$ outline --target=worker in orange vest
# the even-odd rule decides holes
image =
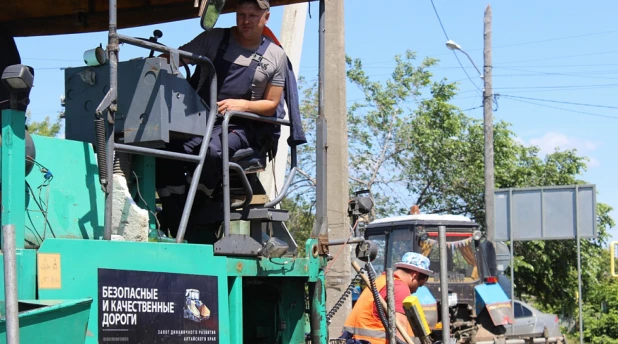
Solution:
[[[387,344],[387,333],[378,313],[370,286],[362,292],[344,326],[341,338],[347,339],[349,343]],[[396,320],[408,330],[408,335],[413,336],[413,334],[403,307],[403,302],[406,297],[413,293],[428,280],[433,273],[429,268],[430,260],[420,253],[412,252],[406,252],[400,262],[395,263],[394,280],[394,292],[396,316]],[[376,288],[382,297],[386,300],[386,276],[384,272],[375,280]],[[397,333],[398,339],[403,339],[401,334]]]

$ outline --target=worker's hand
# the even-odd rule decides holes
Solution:
[[[217,102],[218,107],[218,112],[223,114],[227,111],[237,111],[248,112],[249,108],[249,101],[242,99],[227,99]]]

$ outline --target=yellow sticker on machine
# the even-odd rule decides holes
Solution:
[[[38,253],[37,255],[38,289],[61,289],[61,255],[57,253]]]

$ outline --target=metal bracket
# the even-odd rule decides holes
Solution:
[[[324,256],[329,254],[329,245],[328,234],[323,234],[325,235],[319,235],[318,240],[318,244],[319,254]]]
[[[103,112],[103,111],[108,110],[108,122],[110,123],[114,123],[115,121],[111,113],[115,112],[116,108],[115,103],[115,99],[112,99],[112,93],[113,89],[110,88],[110,89],[105,96],[97,108],[95,112],[97,116],[101,116]]]
[[[171,51],[170,52],[170,64],[173,76],[174,75],[178,75],[179,73],[180,60],[178,51],[173,50]]]
[[[251,236],[239,234],[229,234],[214,244],[214,251],[215,255],[245,256],[258,256],[263,246],[251,237]]]

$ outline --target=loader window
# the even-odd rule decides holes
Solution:
[[[385,269],[386,255],[387,239],[387,235],[381,234],[383,235],[373,235],[368,237],[368,240],[372,240],[377,245],[378,249],[378,253],[376,259],[372,263],[377,275],[381,274]]]
[[[447,252],[448,262],[447,262],[449,282],[460,283],[467,283],[479,280],[479,274],[472,235],[471,233],[457,233],[449,232],[447,235]],[[440,252],[437,232],[430,231],[428,240],[421,244],[421,249],[422,253],[430,258],[430,269],[435,273],[429,280],[430,283],[435,282],[439,282],[440,266]]]
[[[391,253],[392,251],[390,266],[393,266],[393,264],[401,260],[401,259],[406,252],[410,252],[414,250],[414,233],[408,228],[402,228],[397,230],[393,230],[392,235],[392,246]]]
[[[368,236],[368,239],[374,241],[378,247],[378,256],[372,263],[378,275],[385,271],[385,268],[389,267],[393,267],[395,262],[399,261],[406,252],[413,251],[414,245],[414,235],[409,227],[392,228],[388,235],[372,235]]]

